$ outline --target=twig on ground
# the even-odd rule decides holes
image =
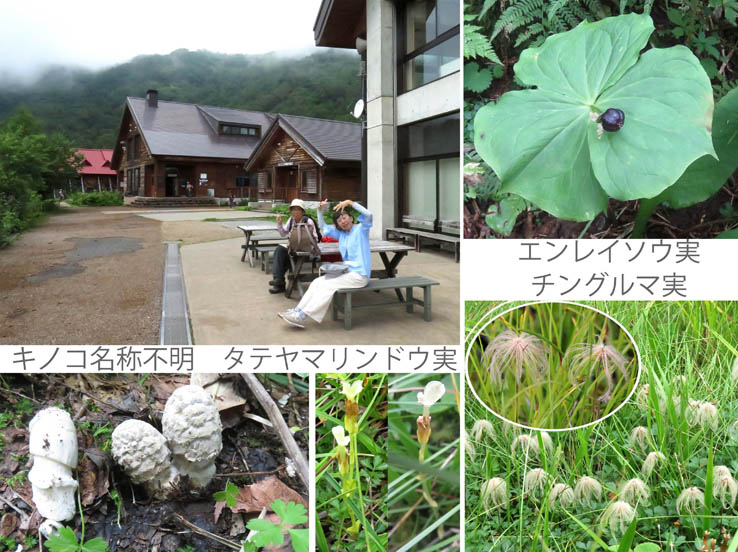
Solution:
[[[7,393],[11,393],[11,394],[19,396],[40,405],[44,403],[43,402],[27,396],[21,393],[8,389],[0,387],[0,392]]]
[[[239,551],[243,548],[238,544],[201,528],[187,520],[179,514],[174,514],[172,519],[174,519],[192,531],[198,534],[206,537],[232,549]]]
[[[388,533],[388,539],[391,538],[393,533],[402,526],[402,525],[409,517],[414,511],[420,503],[424,498],[422,495],[405,514],[401,518],[398,522]]]
[[[295,463],[299,476],[306,488],[309,488],[309,468],[304,456],[288,427],[281,414],[278,407],[261,383],[253,374],[241,374],[262,407],[266,412],[275,429],[283,443],[286,449],[288,454]]]

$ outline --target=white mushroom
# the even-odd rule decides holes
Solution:
[[[211,480],[215,473],[215,459],[222,447],[222,429],[219,412],[211,395],[200,386],[188,385],[176,389],[166,403],[162,419],[162,429],[172,451],[174,465],[181,475],[188,475],[193,485],[197,487],[205,487]]]
[[[178,475],[172,464],[170,451],[167,445],[165,437],[151,425],[139,420],[128,420],[116,427],[112,434],[112,453],[115,460],[131,478],[134,483],[144,485],[153,496],[164,499],[172,489],[172,484]]]
[[[29,451],[33,458],[33,465],[27,477],[32,482],[33,500],[41,516],[55,522],[68,520],[73,518],[76,510],[75,491],[78,485],[72,474],[72,470],[77,466],[78,447],[75,426],[69,414],[60,408],[52,407],[39,411],[29,423],[30,434]]]

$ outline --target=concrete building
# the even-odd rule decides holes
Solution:
[[[375,214],[374,238],[383,237],[385,229],[395,227],[423,230],[441,234],[460,235],[460,111],[461,89],[460,6],[457,0],[323,0],[313,28],[316,45],[358,50],[365,62],[365,111],[366,183],[368,205]]]

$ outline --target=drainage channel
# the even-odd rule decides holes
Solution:
[[[192,341],[188,316],[187,302],[182,265],[178,244],[169,242],[167,247],[163,286],[162,313],[160,335],[160,345],[191,345]]]

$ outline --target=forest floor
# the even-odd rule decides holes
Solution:
[[[144,489],[133,484],[111,457],[110,451],[112,430],[127,418],[145,420],[160,429],[161,416],[166,400],[177,387],[190,383],[188,376],[152,374],[108,375],[85,374],[59,375],[5,375],[0,376],[0,444],[4,459],[0,464],[0,550],[39,550],[37,529],[43,520],[34,506],[31,485],[27,477],[32,461],[29,452],[28,422],[42,407],[57,406],[69,411],[75,423],[80,454],[76,473],[84,517],[86,541],[98,537],[106,541],[110,552],[199,552],[239,549],[248,532],[244,525],[278,498],[307,506],[307,489],[289,465],[285,449],[276,432],[264,423],[265,414],[239,376],[225,376],[217,383],[219,391],[230,384],[242,404],[219,403],[223,432],[223,447],[216,460],[216,476],[206,489],[195,491],[185,482],[177,491],[177,497],[168,501],[156,501],[147,496]],[[261,379],[290,428],[298,428],[294,436],[303,452],[308,450],[308,406],[307,379],[272,374]],[[214,500],[213,493],[224,490],[228,481],[237,486],[236,505],[230,508]],[[80,535],[81,521],[79,511],[74,519],[64,523]],[[285,545],[264,549],[286,551],[293,550],[287,537]],[[265,518],[277,522],[275,514],[269,512]]]

